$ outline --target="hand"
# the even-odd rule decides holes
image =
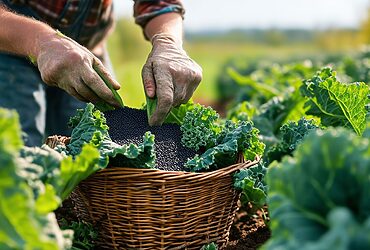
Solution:
[[[176,39],[169,35],[165,34],[157,34],[152,37],[152,43],[153,47],[142,70],[142,76],[144,87],[146,94],[149,98],[157,97],[157,106],[153,114],[149,119],[149,125],[161,125],[165,119],[171,108],[187,102],[190,98],[202,79],[202,70],[200,66],[189,57],[176,40]]]
[[[115,81],[100,61],[87,49],[68,37],[58,33],[50,37],[44,38],[39,42],[38,53],[36,57],[36,61],[43,81],[50,86],[56,86],[64,90],[76,98],[82,101],[95,103],[102,102],[106,102],[113,106],[119,107],[120,105],[116,100],[111,90],[106,85],[102,79],[94,69],[95,69],[110,82],[114,89],[118,90],[120,87],[119,83]]]

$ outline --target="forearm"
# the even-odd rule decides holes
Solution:
[[[145,33],[147,37],[148,37],[150,41],[154,35],[164,33],[172,36],[176,41],[176,43],[182,46],[183,34],[183,22],[180,14],[176,13],[167,13],[158,16],[149,21],[145,27]]]
[[[29,56],[37,58],[39,51],[39,44],[41,40],[45,39],[49,36],[55,36],[56,32],[48,25],[30,18],[29,18],[15,14],[7,10],[0,6],[0,51],[4,51],[24,56]]]

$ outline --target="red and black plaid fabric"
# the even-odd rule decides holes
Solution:
[[[135,4],[134,5],[134,12],[135,22],[144,28],[147,23],[154,17],[165,13],[174,12],[179,13],[183,18],[185,12],[181,0],[134,0]]]
[[[81,44],[91,49],[105,37],[109,30],[113,25],[113,21],[112,0],[37,0],[14,0],[11,2],[27,5],[39,16],[40,20],[45,22],[54,28],[58,29],[67,35],[70,26],[74,24],[80,16],[81,12],[80,6],[81,2],[89,5],[86,17],[82,24],[78,37],[74,38]],[[136,23],[143,27],[154,17],[169,12],[176,12],[183,15],[184,11],[181,0],[134,0],[134,15]]]
[[[18,3],[25,4],[31,7],[39,16],[41,20],[51,25],[56,25],[65,26],[69,25],[73,23],[74,19],[79,13],[79,4],[82,0],[41,0],[36,1],[34,0],[13,0],[12,3]],[[90,6],[85,24],[90,25],[96,25],[107,10],[111,8],[112,0],[87,0],[84,2],[89,2]]]

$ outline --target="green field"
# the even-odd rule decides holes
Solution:
[[[215,83],[223,65],[230,59],[240,58],[246,62],[266,59],[272,61],[279,61],[290,58],[298,58],[302,59],[340,50],[344,51],[348,44],[354,44],[353,31],[345,35],[341,34],[342,40],[335,39],[339,35],[335,32],[330,36],[325,36],[313,41],[301,41],[289,42],[289,37],[283,39],[276,35],[274,30],[272,42],[265,41],[264,37],[251,41],[251,37],[236,38],[224,36],[219,38],[215,37],[199,39],[185,39],[185,48],[187,52],[203,69],[203,80],[194,95],[194,99],[199,102],[205,104],[211,104],[216,100]],[[130,20],[120,20],[117,24],[115,32],[111,36],[109,40],[108,46],[116,76],[122,87],[120,91],[125,103],[129,106],[136,107],[141,107],[145,100],[141,79],[141,69],[145,62],[146,58],[150,51],[150,43],[144,40],[141,29]],[[270,34],[266,39],[272,39]],[[276,43],[276,37],[280,38]]]

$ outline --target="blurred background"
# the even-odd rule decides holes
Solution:
[[[243,75],[247,75],[265,64],[297,62],[311,63],[318,61],[322,62],[341,61],[350,60],[366,45],[370,45],[370,0],[261,0],[257,1],[245,0],[231,0],[227,1],[217,0],[208,1],[190,0],[183,0],[186,11],[184,23],[185,31],[185,48],[188,53],[203,69],[203,81],[195,93],[193,99],[197,102],[216,107],[222,105],[228,101],[232,85],[236,82],[235,70]],[[141,107],[145,101],[141,80],[141,69],[150,50],[150,43],[144,39],[141,28],[134,23],[132,11],[133,1],[114,0],[117,21],[115,31],[109,38],[108,47],[117,79],[122,85],[121,91],[125,104],[132,107]],[[369,57],[365,63],[369,64]]]

